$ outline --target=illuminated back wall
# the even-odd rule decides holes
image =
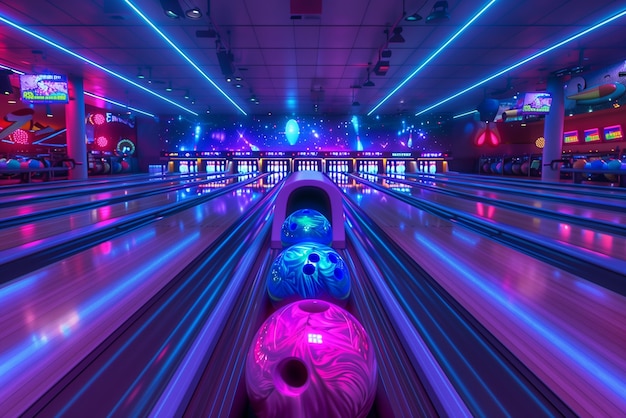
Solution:
[[[244,117],[216,116],[199,123],[180,117],[164,118],[160,120],[160,142],[162,151],[218,151],[222,150],[239,151],[279,151],[302,150],[348,151],[405,151],[410,150],[440,152],[449,150],[449,136],[445,131],[445,124],[418,122],[402,116],[373,117],[355,116],[269,116]]]

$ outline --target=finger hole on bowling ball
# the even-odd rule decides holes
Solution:
[[[303,273],[307,275],[311,275],[315,273],[315,266],[312,264],[307,263],[307,264],[304,265],[302,269]]]
[[[308,256],[308,260],[313,263],[319,262],[320,260],[320,256],[316,253],[312,253]]]
[[[339,280],[341,280],[343,278],[344,274],[342,270],[338,268],[337,267],[334,271],[334,277]]]
[[[278,374],[284,383],[291,388],[301,388],[307,383],[308,377],[308,371],[304,362],[296,358],[290,358],[282,361],[277,367]]]
[[[296,224],[298,223],[293,222],[295,223],[291,223],[289,227],[292,231],[296,230],[298,225]]]
[[[306,300],[299,303],[299,308],[303,311],[309,313],[320,313],[325,311],[329,309],[329,305],[323,301],[315,300]]]
[[[338,259],[336,255],[332,253],[329,253],[328,256],[329,261],[334,264],[336,264],[338,261]]]

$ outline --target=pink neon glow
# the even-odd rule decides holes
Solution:
[[[295,302],[285,306],[269,317],[262,325],[255,337],[248,352],[246,364],[246,385],[251,404],[258,417],[324,418],[339,417],[365,417],[370,412],[376,391],[377,367],[372,344],[364,328],[350,313],[335,305],[321,300],[310,299]]]
[[[103,136],[99,136],[96,140],[96,144],[100,147],[102,148],[106,147],[108,143],[108,139],[107,138]]]
[[[21,129],[16,129],[13,133],[9,135],[9,138],[15,143],[24,145],[29,143],[29,136],[27,132]]]
[[[105,123],[106,121],[106,119],[104,115],[100,114],[95,114],[93,117],[93,121],[95,125],[101,125]]]

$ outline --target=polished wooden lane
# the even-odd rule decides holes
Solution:
[[[103,243],[0,287],[0,408],[6,416],[17,416],[97,346],[215,239],[253,205],[265,192],[261,189],[246,188],[215,199],[112,240]]]
[[[626,338],[626,298],[557,268],[527,256],[458,225],[441,219],[377,191],[366,189],[360,191],[355,188],[348,190],[350,198],[357,202],[388,235],[399,245],[514,354],[521,360],[562,399],[581,416],[620,416],[626,408],[626,362],[624,354],[624,342]],[[460,204],[454,204],[475,209],[475,202]],[[542,225],[544,220],[524,225]],[[515,216],[511,214],[510,222],[514,222]]]

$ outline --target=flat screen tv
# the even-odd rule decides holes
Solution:
[[[569,132],[564,132],[564,136],[563,141],[564,144],[570,144],[579,143],[578,131],[567,131]]]
[[[21,101],[29,103],[68,103],[69,99],[67,78],[65,75],[53,74],[24,74],[20,76]]]
[[[549,113],[551,105],[552,99],[550,93],[544,92],[530,92],[525,94],[522,109],[522,113],[526,115],[544,115]]]
[[[588,129],[584,130],[584,139],[585,143],[588,143],[597,142],[601,140],[599,130],[598,128],[590,128],[592,129]]]
[[[610,126],[604,127],[604,139],[607,141],[621,141],[624,139],[622,130],[621,125],[612,125],[614,126]]]

